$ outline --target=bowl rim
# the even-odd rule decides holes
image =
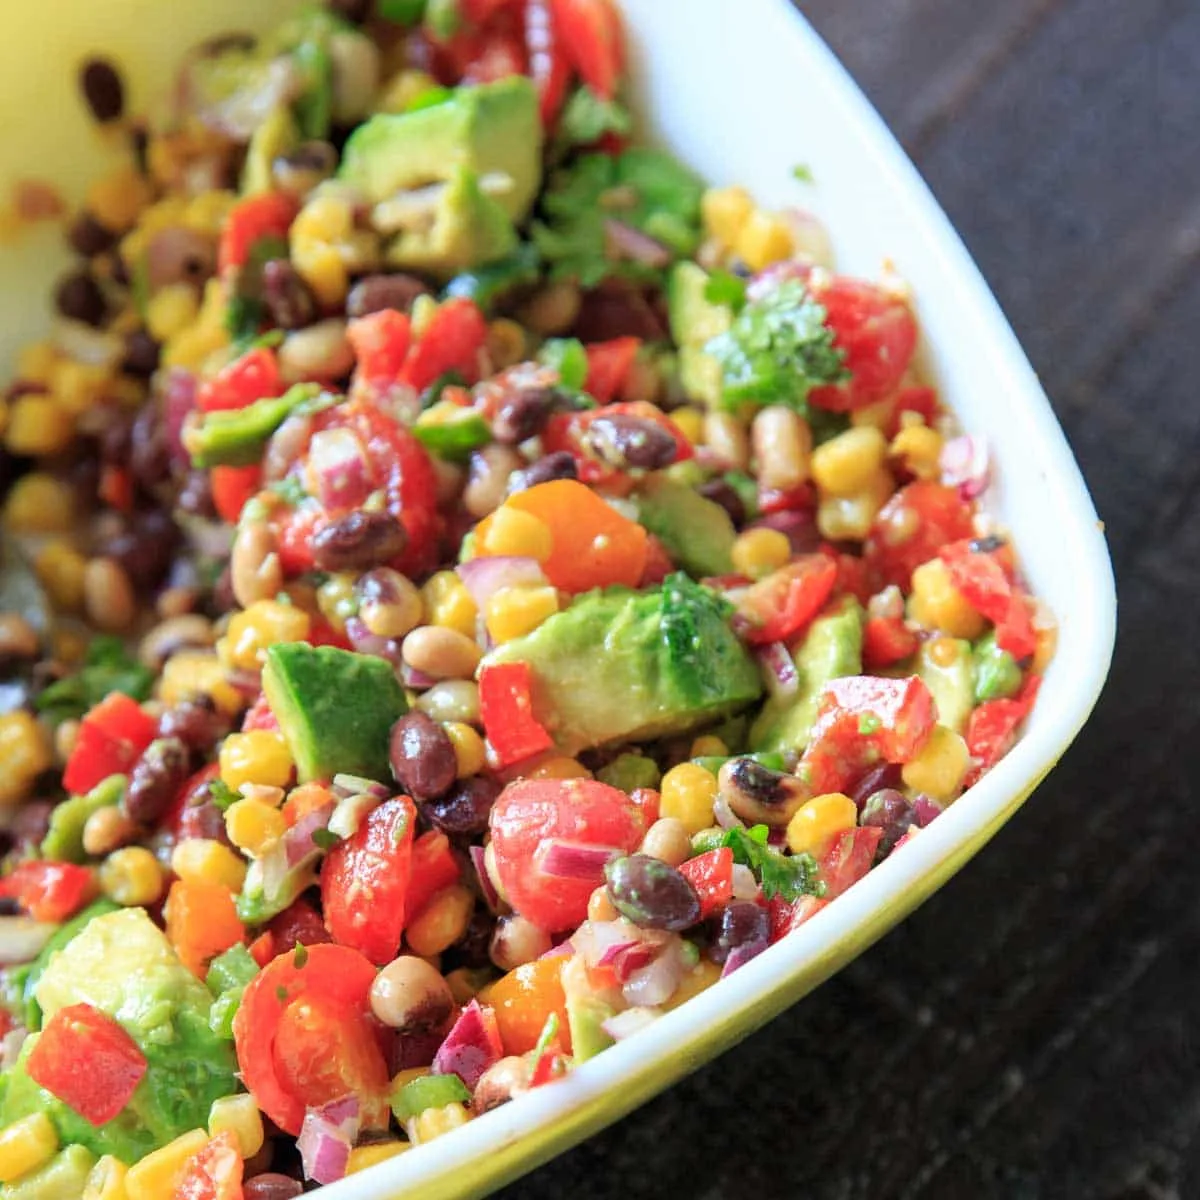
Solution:
[[[382,1200],[419,1189],[425,1198],[476,1195],[510,1181],[624,1115],[781,1012],[876,940],[944,883],[999,830],[1058,761],[1093,710],[1107,675],[1115,639],[1116,597],[1111,564],[1099,520],[1081,474],[1041,384],[987,284],[929,188],[849,74],[790,0],[741,0],[796,46],[798,55],[861,130],[882,185],[923,224],[946,279],[948,295],[941,299],[968,309],[983,332],[980,346],[1014,398],[1014,419],[1025,423],[1034,449],[1044,463],[1081,599],[1058,650],[1056,669],[1069,672],[1070,685],[1058,708],[1044,713],[1002,761],[900,854],[888,859],[844,895],[730,977],[655,1021],[652,1041],[636,1036],[577,1066],[568,1076],[470,1122],[450,1136],[416,1148],[324,1190],[331,1200]]]

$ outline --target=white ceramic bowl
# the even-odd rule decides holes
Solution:
[[[616,1119],[767,1021],[864,949],[948,879],[1011,816],[1067,748],[1099,697],[1114,639],[1115,594],[1100,523],[1046,396],[995,301],[931,194],[847,74],[785,0],[622,0],[634,71],[636,104],[649,132],[714,183],[741,183],[769,204],[802,204],[815,210],[829,226],[839,269],[871,277],[887,259],[915,289],[930,373],[967,429],[988,438],[998,468],[992,506],[1013,533],[1032,586],[1059,618],[1060,643],[1026,732],[1012,753],[933,825],[832,905],[730,978],[558,1081],[437,1140],[323,1191],[328,1200],[467,1196],[494,1188]],[[103,159],[78,114],[71,63],[90,48],[109,51],[135,74],[134,100],[142,105],[170,76],[166,66],[192,38],[235,26],[264,26],[291,4],[258,0],[252,8],[225,0],[202,6],[163,0],[59,0],[50,16],[24,4],[2,23],[25,28],[43,50],[35,73],[10,36],[0,50],[0,114],[44,112],[63,135],[48,155],[27,127],[5,143],[0,182],[22,172],[66,179],[73,195]],[[38,328],[29,292],[46,288],[58,261],[44,240],[35,249],[0,251],[0,356]],[[810,165],[816,185],[799,185],[791,176],[797,162]]]

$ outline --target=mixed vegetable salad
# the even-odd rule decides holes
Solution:
[[[227,36],[187,54],[170,114],[148,126],[125,111],[119,65],[93,59],[80,82],[98,122],[130,137],[129,164],[93,185],[67,231],[79,263],[57,288],[53,334],[23,351],[0,408],[5,470],[0,803],[4,814],[0,1196],[281,1200],[404,1152],[562,1075],[740,968],[904,847],[1008,751],[1033,704],[1055,631],[1028,593],[1005,533],[975,507],[988,482],[986,445],[961,433],[912,364],[919,328],[903,281],[837,275],[819,225],[801,209],[767,211],[740,187],[709,188],[667,153],[638,146],[622,93],[623,33],[612,0],[381,0],[305,10],[265,37]]]

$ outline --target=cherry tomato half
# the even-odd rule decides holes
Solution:
[[[913,570],[936,555],[944,545],[973,536],[972,507],[961,499],[956,489],[934,483],[917,481],[901,488],[887,502],[876,517],[864,546],[864,559],[879,584],[895,584],[905,591],[909,590]]]

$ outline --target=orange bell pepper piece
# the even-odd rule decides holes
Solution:
[[[565,1053],[572,1052],[565,997],[561,981],[562,966],[568,961],[567,956],[553,956],[535,960],[518,967],[487,987],[480,995],[480,1000],[493,1008],[506,1055],[520,1055],[534,1049],[550,1014],[557,1013],[559,1020],[559,1039]]]
[[[237,915],[232,891],[220,883],[175,881],[169,891],[165,911],[167,936],[180,959],[194,974],[203,979],[209,962],[212,958],[245,939],[245,929]]]

